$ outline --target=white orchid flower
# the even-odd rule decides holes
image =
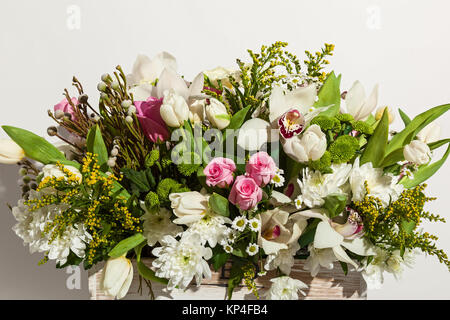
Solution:
[[[133,94],[135,101],[145,101],[151,94],[153,84],[160,76],[164,69],[169,69],[176,72],[177,68],[176,58],[167,52],[160,52],[153,59],[141,54],[137,56],[132,69],[132,73],[127,76],[127,80],[131,88],[130,90]]]
[[[355,120],[366,120],[369,115],[375,110],[378,100],[378,84],[374,86],[374,87],[370,95],[366,99],[365,89],[359,81],[355,81],[351,88],[348,91],[345,97],[347,112],[353,116]]]
[[[318,218],[322,220],[317,226],[313,243],[314,249],[325,249],[330,248],[338,260],[352,265],[356,268],[358,268],[358,264],[349,257],[345,251],[347,249],[352,252],[361,256],[367,256],[375,254],[374,246],[369,243],[364,237],[351,239],[347,238],[335,229],[338,229],[335,223],[334,229],[331,219],[326,215],[324,210],[320,209],[314,209],[299,212],[304,216],[311,218]]]

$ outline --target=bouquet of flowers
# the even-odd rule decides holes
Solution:
[[[256,52],[248,50],[250,58],[247,62],[237,59],[237,69],[218,68],[200,73],[190,82],[178,75],[176,59],[165,51],[151,59],[139,54],[130,74],[126,75],[119,65],[113,73],[100,76],[98,107],[94,107],[77,78],[73,77],[74,95],[64,90],[64,99],[47,113],[57,123],[46,130],[54,143],[26,130],[10,126],[2,127],[11,139],[0,140],[0,162],[20,165],[22,197],[11,210],[18,223],[12,228],[32,252],[43,252],[43,262],[55,259],[57,268],[83,264],[85,270],[105,260],[103,287],[107,294],[121,299],[127,294],[134,272],[130,259],[136,259],[139,275],[150,285],[154,281],[166,284],[168,290],[187,288],[194,279],[197,285],[229,261],[232,265],[227,294],[230,299],[235,287],[242,282],[259,297],[254,280],[269,270],[277,270],[271,286],[263,295],[269,299],[296,299],[307,285],[289,277],[295,259],[306,259],[305,267],[314,276],[323,268],[332,268],[337,260],[346,274],[350,267],[360,271],[371,288],[382,284],[384,271],[397,276],[419,250],[450,266],[447,255],[434,244],[437,237],[421,230],[422,220],[445,222],[443,218],[424,210],[425,203],[434,199],[425,195],[425,181],[443,165],[450,152],[449,146],[442,158],[432,162],[434,150],[449,143],[450,139],[439,140],[440,129],[434,120],[450,109],[450,104],[434,107],[411,119],[399,108],[404,130],[392,132],[389,127],[395,117],[391,107],[377,108],[378,86],[368,96],[358,80],[346,92],[340,89],[341,75],[325,71],[335,46],[327,44],[317,53],[306,52],[304,63],[285,49],[287,43],[277,42]],[[142,262],[143,256],[154,258],[151,267]]]

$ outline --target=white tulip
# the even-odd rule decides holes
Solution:
[[[395,119],[395,114],[391,108],[387,106],[383,107],[381,107],[377,109],[377,111],[375,115],[375,120],[381,120],[385,110],[387,109],[388,114],[388,118],[389,124],[393,123]]]
[[[188,120],[190,111],[185,99],[183,96],[177,94],[174,90],[171,89],[164,92],[164,96],[163,103],[160,109],[160,114],[162,118],[168,126],[173,127],[178,127],[183,126],[185,120]]]
[[[310,160],[314,161],[320,159],[325,152],[327,147],[327,140],[325,134],[323,133],[318,125],[311,125],[304,133],[298,136],[288,139],[282,141],[284,150],[286,154],[295,160],[302,162],[306,162]]]
[[[203,218],[208,210],[208,204],[209,196],[196,191],[191,192],[175,193],[170,194],[169,198],[173,212],[177,217],[173,222],[177,224],[187,224],[195,222]]]
[[[378,98],[378,85],[375,85],[369,97],[367,99],[366,97],[364,88],[360,82],[356,81],[353,85],[348,91],[345,97],[345,101],[347,109],[347,112],[353,116],[355,120],[366,120],[369,115],[373,112],[376,107]]]
[[[230,123],[230,116],[227,112],[227,110],[224,104],[223,104],[218,100],[214,98],[211,98],[209,104],[207,104],[205,109],[207,117],[212,126],[221,130],[227,127]]]
[[[427,144],[419,140],[413,140],[410,144],[406,145],[403,150],[403,154],[406,160],[410,162],[414,163],[418,165],[422,165],[427,163],[430,161],[431,157],[431,151]]]
[[[12,140],[8,139],[0,139],[0,163],[7,164],[14,164],[20,161],[25,157],[25,153],[23,149]]]
[[[440,137],[441,131],[441,127],[437,124],[433,122],[432,122],[421,130],[417,135],[417,138],[421,141],[427,144],[438,141]]]
[[[198,100],[196,99],[189,103],[189,106],[190,111],[189,118],[191,122],[192,123],[201,123],[204,121],[205,117],[205,111],[206,99],[200,99]]]
[[[133,267],[131,261],[124,256],[116,258],[110,258],[106,263],[103,273],[103,280],[102,284],[104,292],[108,295],[122,299],[127,293],[131,284],[133,277]]]
[[[43,178],[48,177],[52,177],[59,178],[63,177],[67,179],[66,174],[62,172],[60,168],[59,167],[55,165],[49,164],[50,165],[46,165],[42,168]],[[78,181],[81,182],[82,178],[80,171],[76,168],[72,166],[66,165],[64,165],[64,168],[71,172],[77,179],[78,177]]]

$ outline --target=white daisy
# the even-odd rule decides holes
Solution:
[[[259,251],[259,247],[258,245],[254,243],[250,243],[246,249],[246,253],[247,252],[249,256],[253,256],[257,254]]]
[[[156,276],[169,279],[167,287],[169,291],[177,287],[181,289],[186,289],[195,276],[197,286],[201,285],[202,277],[211,278],[211,271],[207,262],[212,256],[212,250],[203,246],[199,234],[184,234],[179,241],[171,236],[165,236],[161,241],[162,247],[154,248],[151,253],[158,258],[151,263],[156,269]]]
[[[247,220],[246,218],[242,216],[238,216],[233,220],[231,228],[232,227],[233,229],[243,232],[247,224]]]
[[[302,195],[299,195],[294,201],[294,203],[297,209],[301,209],[303,208],[303,204]]]
[[[271,287],[265,294],[266,299],[271,300],[298,300],[298,292],[302,293],[303,295],[307,295],[301,290],[308,288],[306,284],[299,280],[291,278],[287,276],[282,276],[280,277],[274,278],[270,280],[272,283]]]
[[[254,218],[248,221],[249,228],[253,231],[255,232],[259,232],[261,226],[260,225],[260,221],[258,219]]]
[[[225,244],[223,247],[224,251],[227,253],[232,253],[233,251],[233,247],[229,244]]]
[[[281,168],[276,168],[274,177],[272,178],[271,183],[275,185],[277,187],[281,187],[284,185],[285,179],[283,175],[284,174],[284,170],[280,169]]]

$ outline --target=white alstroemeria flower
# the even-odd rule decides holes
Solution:
[[[307,225],[307,219],[299,212],[291,214],[285,208],[280,207],[260,213],[257,217],[261,220],[261,226],[258,235],[258,245],[261,246],[266,254],[274,254],[283,249],[287,249],[290,244],[297,242],[303,231]]]
[[[204,217],[208,211],[208,207],[209,195],[205,195],[199,192],[195,191],[188,192],[178,193],[173,193],[169,195],[169,200],[171,201],[171,205],[173,212],[177,217],[173,222],[177,224],[189,224],[198,221]]]
[[[348,91],[345,97],[345,100],[347,112],[353,116],[355,120],[366,120],[369,115],[375,110],[377,104],[378,98],[378,85],[375,85],[370,95],[366,99],[365,89],[359,81],[355,81],[351,88]]]
[[[272,283],[271,287],[265,294],[266,299],[271,300],[298,300],[298,292],[302,293],[305,297],[306,294],[301,290],[309,288],[306,284],[299,280],[291,278],[287,276],[282,276],[280,277],[274,278],[270,280]]]
[[[0,163],[5,164],[15,164],[22,160],[25,156],[25,153],[23,149],[12,140],[10,139],[0,139]]]
[[[352,201],[362,201],[366,194],[365,183],[366,181],[369,192],[369,195],[379,198],[384,206],[389,205],[390,201],[396,201],[404,189],[402,185],[398,183],[398,179],[392,175],[388,174],[384,174],[383,169],[379,168],[374,168],[371,162],[367,162],[360,166],[360,160],[358,157],[354,162],[352,171],[349,179],[352,191]]]
[[[356,268],[358,268],[358,264],[350,258],[345,251],[344,248],[362,256],[367,256],[375,254],[373,245],[369,241],[364,238],[357,238],[347,237],[337,231],[343,232],[338,228],[340,225],[334,223],[328,218],[323,209],[314,209],[310,210],[298,212],[302,215],[309,218],[318,218],[322,220],[317,226],[313,243],[314,249],[325,249],[330,248],[338,260],[352,265]]]
[[[182,238],[178,241],[171,236],[165,236],[162,240],[162,246],[152,250],[152,254],[157,257],[152,264],[156,269],[156,276],[169,279],[169,282],[167,286],[168,290],[173,290],[177,285],[179,289],[186,289],[195,276],[197,286],[201,285],[202,277],[211,278],[211,271],[207,262],[212,256],[212,250],[203,246],[200,236],[196,234],[183,234]]]
[[[153,85],[160,76],[164,69],[169,69],[176,73],[177,69],[177,65],[175,57],[166,52],[161,52],[152,59],[144,55],[140,54],[137,57],[134,63],[131,74],[127,75],[127,79],[128,83],[131,87],[129,91],[132,93],[135,101],[144,101],[151,96]]]
[[[108,259],[106,263],[103,271],[103,275],[102,288],[106,294],[121,299],[127,294],[133,278],[133,267],[131,261],[124,256],[116,258],[112,258]]]
[[[321,207],[325,202],[324,198],[331,194],[346,194],[344,186],[348,181],[352,168],[352,164],[340,164],[338,165],[332,165],[333,173],[327,174],[323,174],[319,171],[313,171],[308,168],[304,169],[302,179],[298,179],[298,183],[302,193],[297,197],[296,201],[299,200],[297,208],[300,209],[303,204],[310,208]]]
[[[302,132],[312,119],[327,108],[314,108],[313,105],[317,95],[317,91],[315,85],[310,85],[306,87],[300,87],[288,92],[285,95],[282,88],[277,86],[273,88],[269,101],[269,122],[263,120],[259,118],[256,118],[246,121],[239,131],[238,138],[238,145],[245,149],[250,151],[257,150],[265,143],[271,141],[276,141],[280,135],[285,139],[289,139],[296,136]],[[276,129],[273,133],[271,129]]]
[[[374,251],[376,251],[370,264],[366,265],[361,269],[361,273],[363,277],[367,284],[368,289],[380,289],[384,281],[384,272],[386,268],[386,261],[388,258],[388,252],[380,248],[376,247]]]
[[[306,259],[304,267],[305,270],[310,271],[312,277],[315,277],[319,272],[321,267],[331,270],[334,266],[334,262],[337,261],[336,257],[332,249],[330,248],[321,249],[315,248],[313,244],[308,245],[308,250],[310,254],[308,258]]]
[[[431,159],[431,151],[428,145],[425,143],[419,140],[413,140],[412,142],[405,146],[403,150],[403,154],[406,160],[415,164],[419,165],[423,165],[428,163]]]
[[[435,142],[439,140],[441,132],[441,128],[437,123],[433,122],[424,127],[417,135],[417,138],[421,141],[427,144]]]
[[[179,234],[183,232],[183,228],[179,226],[172,222],[170,218],[172,214],[169,210],[165,208],[160,208],[159,212],[149,212],[146,207],[144,202],[141,200],[141,207],[146,213],[140,218],[144,221],[143,224],[143,235],[147,238],[147,242],[149,246],[154,246],[158,242],[162,240],[165,235],[170,235],[175,237]]]
[[[218,100],[214,98],[210,98],[208,103],[206,104],[205,109],[206,115],[209,121],[212,126],[221,130],[227,127],[230,123],[231,118],[227,111],[227,110],[224,104]]]

